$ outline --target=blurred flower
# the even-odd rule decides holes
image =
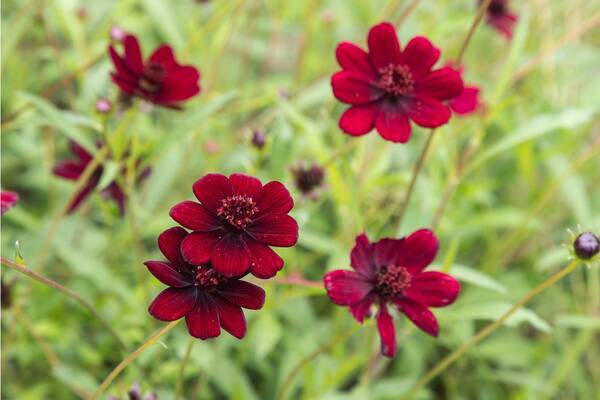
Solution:
[[[74,141],[70,141],[69,144],[71,151],[75,157],[75,159],[58,162],[52,170],[55,175],[68,180],[77,181],[88,165],[93,160],[93,156],[81,146]],[[73,201],[70,206],[68,212],[71,213],[77,209],[82,203],[96,188],[99,184],[104,171],[103,165],[99,165],[92,174],[86,185],[82,188]],[[115,179],[107,187],[102,190],[103,195],[112,199],[117,205],[121,214],[125,213],[125,208],[126,194]],[[137,179],[138,183],[147,177],[151,171],[149,167],[140,172]],[[124,176],[126,172],[124,168],[120,173]]]
[[[257,129],[253,131],[252,138],[252,143],[256,148],[260,149],[264,148],[264,147],[266,143],[266,137],[265,132],[261,129]]]
[[[591,260],[595,256],[600,252],[600,239],[596,235],[591,232],[583,232],[577,236],[573,244],[574,251],[578,258],[585,261]]]
[[[150,393],[143,397],[139,383],[134,383],[128,393],[128,399],[131,400],[158,400],[158,396],[154,393]],[[109,396],[108,399],[111,400],[118,400],[118,398],[114,396]]]
[[[404,143],[408,141],[411,135],[411,121],[422,127],[435,128],[448,122],[452,113],[444,102],[462,93],[463,85],[460,75],[451,68],[446,67],[431,71],[440,56],[440,51],[425,37],[414,37],[402,51],[393,25],[384,22],[371,28],[367,38],[369,51],[368,53],[352,43],[346,42],[339,44],[336,50],[336,57],[343,70],[332,76],[331,83],[335,97],[342,102],[352,105],[341,116],[339,126],[345,133],[355,136],[365,135],[375,127],[384,140]]]
[[[220,150],[220,146],[218,141],[210,139],[209,139],[204,143],[203,148],[206,154],[217,154]]]
[[[96,102],[96,103],[95,107],[97,112],[101,114],[109,114],[112,110],[112,104],[109,99],[103,98],[99,98]]]
[[[508,8],[508,0],[492,0],[487,10],[486,17],[487,23],[508,39],[512,38],[514,27],[519,17],[515,14],[510,12]],[[483,0],[478,0],[480,6]]]
[[[471,85],[467,86],[466,83],[461,94],[449,100],[448,104],[453,112],[460,115],[466,115],[471,114],[480,109],[483,105],[480,99],[481,90],[479,86]],[[463,78],[465,68],[462,66],[457,66],[454,62],[449,62],[445,66],[455,69]]]
[[[15,205],[18,201],[19,197],[18,193],[10,191],[1,191],[0,194],[1,211],[1,215],[2,215]]]
[[[273,181],[264,185],[256,178],[242,174],[233,174],[228,177],[220,174],[209,174],[194,182],[193,191],[201,204],[193,201],[184,201],[174,206],[170,212],[170,216],[184,227],[195,231],[186,237],[182,244],[182,253],[185,260],[192,265],[202,265],[210,262],[216,271],[226,276],[238,276],[249,272],[260,278],[272,278],[283,266],[284,262],[269,246],[290,247],[296,244],[298,237],[298,224],[288,213],[293,208],[294,202],[285,186],[279,182]]]
[[[244,338],[246,331],[246,322],[242,308],[252,309],[256,310],[262,308],[265,300],[265,293],[263,289],[251,283],[240,280],[241,276],[227,277],[221,274],[208,262],[190,264],[185,261],[184,256],[185,240],[191,236],[182,227],[173,227],[163,232],[158,238],[158,246],[168,261],[145,261],[146,267],[157,279],[169,287],[160,293],[149,306],[149,313],[155,318],[164,321],[173,321],[185,316],[189,333],[196,338],[205,339],[219,336],[221,327],[237,338]]]
[[[113,46],[109,46],[109,53],[112,59],[116,72],[111,73],[112,79],[124,93],[138,96],[148,101],[158,105],[174,108],[178,108],[178,103],[197,95],[200,91],[199,80],[200,76],[199,71],[193,66],[181,65],[176,62],[171,46],[163,45],[155,50],[148,60],[144,62],[137,38],[132,35],[128,35],[123,39],[124,53],[121,57],[115,50]]]
[[[301,164],[294,167],[291,171],[294,177],[295,185],[300,192],[305,195],[310,195],[323,184],[325,173],[324,169],[316,163],[309,166]]]
[[[415,325],[430,335],[437,337],[439,332],[437,320],[429,308],[447,306],[455,301],[460,291],[460,283],[452,276],[436,271],[422,272],[434,259],[438,250],[438,240],[430,230],[421,229],[402,239],[382,239],[372,244],[364,233],[356,237],[356,243],[351,253],[351,265],[354,270],[335,270],[325,275],[324,282],[328,295],[334,303],[348,307],[356,320],[361,323],[370,313],[371,306],[376,303],[380,306],[376,318],[381,341],[382,354],[393,358],[397,349],[393,321],[387,309],[387,303],[390,302],[409,318]]]
[[[111,27],[110,32],[111,39],[117,42],[121,42],[127,36],[127,32],[120,27],[115,25]]]

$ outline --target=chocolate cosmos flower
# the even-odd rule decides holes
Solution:
[[[205,339],[219,336],[221,327],[237,338],[243,338],[246,332],[246,321],[242,308],[258,310],[263,306],[265,299],[265,291],[254,284],[239,280],[239,277],[226,277],[214,269],[209,263],[189,264],[183,258],[181,252],[181,244],[189,235],[182,227],[173,227],[163,232],[158,239],[158,246],[168,261],[145,261],[146,267],[157,279],[169,287],[158,295],[149,307],[149,314],[162,321],[172,321],[185,317],[188,330],[193,337]]]
[[[10,191],[1,191],[0,193],[1,209],[1,215],[2,215],[15,205],[18,201],[19,197],[18,193]]]
[[[512,38],[514,27],[518,19],[517,15],[509,11],[508,4],[508,0],[492,0],[489,7],[488,6],[486,17],[487,23],[508,39]],[[483,0],[479,0],[479,4],[481,4]]]
[[[85,149],[74,141],[70,141],[69,146],[76,159],[59,162],[52,171],[55,175],[68,180],[77,181],[88,165],[93,160],[93,156]],[[71,204],[68,211],[70,213],[76,210],[89,195],[92,194],[100,182],[104,169],[100,164],[93,173],[88,182],[79,192]],[[121,214],[125,212],[125,205],[126,197],[125,193],[116,181],[112,181],[107,187],[102,190],[103,195],[112,199],[117,205]],[[140,174],[138,178],[138,182],[146,178],[150,173],[150,168],[146,168]]]
[[[174,57],[172,48],[167,45],[161,46],[154,51],[148,60],[144,61],[137,38],[132,35],[127,35],[123,40],[124,52],[123,57],[119,55],[112,45],[108,49],[116,71],[111,73],[112,79],[125,94],[138,96],[157,105],[178,108],[177,104],[194,96],[200,92],[200,87],[198,81],[200,77],[199,71],[193,66],[178,64]]]
[[[348,307],[356,320],[362,323],[374,303],[378,304],[377,323],[382,345],[382,354],[392,358],[396,353],[395,327],[386,306],[390,303],[403,313],[416,325],[428,334],[437,337],[439,332],[438,322],[428,307],[444,307],[454,302],[460,291],[460,283],[452,276],[436,271],[422,272],[434,259],[438,250],[438,240],[430,230],[422,229],[403,239],[382,239],[375,243],[371,243],[365,234],[359,235],[350,256],[353,270],[335,270],[325,275],[324,282],[328,295],[334,303]]]
[[[462,93],[463,85],[460,75],[451,68],[432,69],[440,56],[440,51],[425,37],[414,37],[402,51],[394,27],[388,23],[382,23],[373,27],[368,34],[368,53],[352,43],[344,42],[337,46],[336,57],[343,70],[333,75],[331,81],[334,95],[339,100],[352,106],[340,117],[339,126],[345,132],[354,136],[364,135],[375,128],[384,139],[395,142],[407,143],[411,134],[411,120],[421,127],[435,128],[447,123],[451,116],[450,108],[443,103]]]
[[[271,278],[283,267],[283,261],[269,246],[290,247],[296,244],[298,237],[298,224],[288,213],[293,207],[294,203],[287,189],[280,182],[272,181],[263,186],[259,180],[253,177],[241,174],[234,174],[229,177],[218,174],[207,174],[193,184],[193,192],[200,202],[184,201],[174,206],[170,212],[171,217],[184,227],[194,231],[182,242],[182,253],[185,260],[192,265],[201,265],[210,262],[216,271],[226,276],[237,276],[245,274],[249,270],[254,275],[260,278]]]

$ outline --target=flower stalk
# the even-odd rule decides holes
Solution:
[[[497,320],[489,324],[478,333],[435,365],[435,366],[413,385],[411,388],[401,399],[406,400],[410,399],[424,386],[446,369],[472,347],[477,344],[490,335],[512,316],[516,312],[543,291],[569,274],[579,265],[580,260],[573,260],[563,269],[548,278],[526,294],[518,301],[505,313]]]
[[[90,398],[90,400],[96,400],[104,393],[119,374],[148,348],[159,340],[163,336],[175,327],[180,320],[175,320],[166,325],[156,332],[134,351],[127,356],[113,369]]]
[[[180,398],[183,385],[185,369],[187,365],[191,351],[195,342],[195,338],[191,337],[188,344],[184,357],[181,363],[178,378],[176,384],[174,400],[178,400]]]
[[[12,269],[48,286],[56,289],[80,304],[90,312],[114,337],[122,348],[126,348],[126,344],[114,330],[109,323],[94,307],[91,303],[72,290],[46,277],[35,272],[25,266],[16,263],[1,256],[0,260],[2,265]]]

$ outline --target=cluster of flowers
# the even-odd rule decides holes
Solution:
[[[275,181],[264,184],[257,178],[242,174],[207,174],[193,184],[192,189],[197,201],[182,201],[171,208],[170,216],[178,225],[165,230],[158,236],[158,247],[166,259],[145,262],[146,267],[166,287],[149,306],[149,313],[158,320],[169,321],[185,318],[189,333],[200,340],[220,336],[221,328],[237,338],[243,338],[247,329],[243,309],[257,310],[264,306],[265,292],[261,287],[242,279],[248,275],[261,279],[271,279],[284,267],[284,261],[271,247],[293,247],[298,241],[298,224],[289,214],[295,203],[283,183]],[[421,127],[436,128],[447,123],[453,114],[471,114],[482,107],[479,87],[463,83],[464,67],[450,63],[436,69],[441,53],[426,37],[415,37],[402,48],[393,25],[382,23],[371,28],[367,37],[367,51],[350,42],[343,42],[336,48],[336,58],[342,70],[332,76],[331,81],[334,97],[350,106],[340,117],[339,128],[350,136],[362,136],[375,129],[386,141],[405,143],[410,139],[413,123]],[[333,270],[324,276],[324,285],[328,295],[335,304],[347,307],[354,318],[361,324],[377,306],[376,318],[383,355],[393,357],[397,350],[393,320],[388,307],[393,306],[426,333],[435,337],[439,334],[438,323],[430,308],[451,305],[457,298],[462,287],[455,278],[445,273],[425,270],[435,258],[440,245],[433,231],[422,229],[402,238],[382,238],[372,243],[364,232],[358,235],[350,256],[351,269]],[[158,106],[179,109],[181,103],[200,93],[200,73],[194,66],[178,64],[169,45],[160,46],[144,61],[137,37],[120,31],[112,34],[122,46],[122,54],[110,45],[109,54],[114,66],[111,78],[126,98],[140,98]],[[93,160],[93,155],[74,141],[70,145],[74,159],[61,162],[54,167],[55,175],[70,180],[78,180]],[[517,18],[509,12],[506,0],[493,0],[488,8],[487,21],[505,36],[510,37]],[[299,190],[309,196],[324,180],[324,169],[314,164],[298,166],[292,170]],[[68,211],[74,211],[98,187],[104,171],[100,163],[76,195]],[[102,194],[114,200],[121,213],[125,212],[126,196],[118,178],[101,189]],[[598,254],[598,238],[587,235],[580,238],[579,253],[586,256]],[[19,196],[11,192],[2,192],[2,213],[15,204]],[[255,131],[252,141],[258,149],[265,145],[264,132]],[[96,105],[100,112],[109,112],[111,104],[104,100]],[[151,172],[147,167],[136,174],[136,181],[140,182]]]

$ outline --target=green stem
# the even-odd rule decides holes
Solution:
[[[400,27],[402,24],[406,19],[412,12],[416,7],[418,4],[420,0],[413,0],[403,11],[397,19],[396,18],[395,25],[396,27]]]
[[[124,358],[105,379],[90,398],[90,400],[97,400],[101,394],[105,392],[117,376],[143,352],[157,341],[164,335],[174,328],[180,320],[175,320],[166,325],[155,333],[149,338],[137,349]]]
[[[320,355],[328,351],[335,345],[343,341],[349,337],[364,325],[359,325],[357,328],[343,331],[337,335],[331,340],[327,342],[300,360],[286,376],[276,396],[276,400],[284,400],[289,389],[297,375],[301,372],[303,368]]]
[[[190,337],[188,345],[184,357],[181,363],[178,378],[176,384],[174,400],[178,400],[180,397],[184,379],[185,368],[189,359],[190,354],[194,344],[196,340],[192,337]]]
[[[490,335],[513,315],[517,311],[537,295],[572,272],[580,264],[577,259],[570,262],[565,268],[551,276],[526,294],[518,301],[505,313],[497,320],[489,324],[461,346],[445,357],[439,362],[426,374],[414,384],[411,388],[401,399],[405,400],[411,398],[424,386],[447,368],[455,361],[461,357],[466,351]]]
[[[120,337],[113,329],[109,322],[95,309],[93,305],[86,300],[77,293],[66,287],[48,278],[33,271],[25,266],[18,264],[3,257],[0,258],[1,264],[32,278],[35,280],[58,290],[67,296],[70,297],[87,309],[115,338],[123,349],[127,347],[124,342]]]
[[[416,183],[421,171],[428,152],[431,146],[436,130],[432,129],[418,160],[413,172],[412,178],[399,211],[398,221],[396,229],[396,232],[400,232],[403,220],[405,214],[415,187]],[[478,26],[486,12],[492,0],[485,0],[482,3],[463,42],[456,61],[458,65],[462,62],[467,48],[471,41]]]

